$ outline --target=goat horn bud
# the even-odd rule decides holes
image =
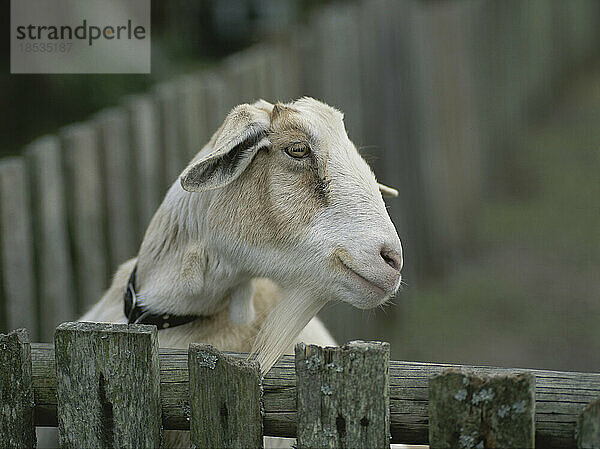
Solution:
[[[383,197],[397,197],[399,194],[398,190],[395,189],[387,186],[380,183],[378,183],[378,186],[381,193]]]

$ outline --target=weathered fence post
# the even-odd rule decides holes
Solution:
[[[258,90],[257,76],[255,69],[255,47],[244,51],[235,53],[227,57],[223,63],[223,73],[229,90],[235,105],[243,103],[252,103],[258,99],[261,94]]]
[[[58,408],[59,443],[62,448],[141,447],[162,447],[162,423],[157,332],[155,326],[116,324],[86,323],[63,323],[56,329],[55,338]]]
[[[221,353],[209,345],[191,344],[189,348],[189,382],[191,413],[190,429],[192,446],[200,448],[208,447],[231,448],[263,448],[263,443],[261,402],[262,394],[259,365],[255,362],[236,359]]]
[[[388,448],[390,440],[389,381],[389,343],[353,341],[342,347],[321,347],[313,345],[297,344],[295,351],[296,357],[295,361],[297,384],[297,434],[298,448]]]
[[[169,82],[158,85],[155,89],[155,94],[157,111],[159,135],[159,140],[160,144],[159,149],[164,155],[164,177],[167,188],[168,189],[177,178],[187,163],[187,153],[183,145],[184,144],[181,129],[181,112],[177,89],[177,85],[173,82]]]
[[[147,94],[127,97],[123,102],[129,116],[128,122],[130,126],[129,135],[132,152],[135,182],[133,187],[136,197],[138,217],[137,221],[138,227],[136,242],[140,242],[151,219],[161,199],[165,186],[160,170],[163,163],[163,154],[159,151],[158,138],[158,129],[155,104],[153,98]]]
[[[491,376],[481,376],[451,369],[431,378],[429,382],[429,443],[431,448],[451,448],[478,449],[499,447],[504,448],[534,448],[535,423],[535,379],[533,375],[526,374]]]
[[[37,323],[34,284],[33,245],[28,178],[24,158],[12,157],[0,160],[0,279],[3,285],[0,291],[0,326],[4,325],[8,329],[27,327],[35,337],[37,333]],[[4,311],[6,318],[1,317]]]
[[[137,204],[132,193],[133,187],[137,181],[131,182],[135,175],[133,168],[131,146],[128,123],[129,116],[124,109],[116,107],[102,111],[96,115],[94,122],[98,136],[99,153],[102,159],[104,192],[106,200],[106,217],[110,271],[114,271],[122,262],[135,255],[138,247],[136,236],[136,228]]]
[[[34,420],[34,397],[32,383],[32,369],[31,354],[28,331],[24,329],[19,329],[6,334],[0,334],[0,391],[0,448],[34,448],[36,444]]]
[[[59,139],[53,136],[47,136],[37,140],[28,147],[26,153],[31,176],[30,181],[33,211],[34,238],[36,251],[38,305],[43,305],[43,311],[40,315],[39,334],[41,341],[51,341],[57,325],[66,320],[76,319],[76,296],[67,225],[67,208],[65,194],[64,176]]]
[[[79,312],[82,312],[97,301],[106,287],[109,280],[105,228],[105,204],[102,185],[103,183],[100,156],[98,150],[96,129],[89,123],[81,123],[64,128],[61,133],[66,170],[66,185],[69,225],[73,246],[73,265],[75,273]]]
[[[213,130],[207,129],[205,90],[202,84],[202,78],[198,75],[187,75],[178,81],[177,89],[178,101],[181,112],[182,143],[184,150],[184,165],[188,163],[202,148],[208,141]]]
[[[600,448],[600,398],[589,403],[584,409],[580,415],[578,420],[576,432],[577,447],[580,449],[596,449]]]

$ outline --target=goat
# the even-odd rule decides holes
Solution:
[[[190,342],[206,342],[220,349],[255,353],[264,373],[297,341],[333,346],[336,342],[315,315],[330,300],[344,301],[363,309],[379,306],[395,294],[401,282],[402,250],[400,240],[382,199],[382,194],[396,193],[393,189],[381,186],[348,137],[339,111],[314,99],[305,97],[290,103],[273,105],[263,100],[234,107],[221,126],[171,187],[150,223],[136,258],[125,262],[118,270],[110,287],[99,302],[81,318],[85,321],[126,322],[155,322],[159,327],[159,344],[164,347],[187,348]],[[130,317],[124,315],[124,301],[128,304]]]

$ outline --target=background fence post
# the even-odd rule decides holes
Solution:
[[[100,298],[108,283],[108,256],[105,227],[106,211],[102,185],[103,185],[101,162],[98,150],[96,129],[89,123],[71,125],[61,131],[62,136],[67,179],[66,187],[69,222],[69,226],[73,244],[73,266],[75,272],[79,306],[78,312],[83,312]]]
[[[585,449],[600,448],[600,398],[589,403],[584,409],[578,419],[576,434],[577,446],[580,449]]]
[[[102,111],[95,116],[94,124],[98,135],[99,154],[102,159],[104,193],[106,200],[106,219],[108,240],[109,266],[111,274],[122,263],[136,254],[137,246],[135,218],[137,214],[137,207],[132,190],[135,182],[139,182],[134,173],[132,159],[131,143],[129,139],[129,116],[124,109],[116,107]]]
[[[181,130],[181,115],[182,113],[177,90],[177,86],[175,82],[169,82],[158,85],[155,89],[155,93],[157,112],[159,135],[159,151],[163,152],[164,162],[164,178],[167,191],[176,180],[187,163],[187,152],[183,145],[185,144]]]
[[[431,448],[452,448],[477,449],[487,447],[518,448],[533,448],[535,432],[535,377],[530,374],[491,376],[480,376],[451,369],[431,378],[429,382],[429,443]]]
[[[134,190],[138,213],[137,222],[138,229],[136,243],[140,243],[147,227],[156,209],[160,203],[165,187],[160,171],[163,163],[162,155],[159,151],[156,109],[154,98],[147,94],[126,97],[123,103],[129,115],[128,122],[130,126],[129,133],[129,139],[132,150],[134,173],[132,186]]]
[[[32,365],[28,331],[24,329],[19,329],[6,334],[0,334],[0,381],[0,448],[34,448],[36,444],[34,420],[34,397],[32,385]]]
[[[263,442],[261,405],[262,401],[262,392],[259,367],[257,363],[234,359],[221,353],[209,345],[191,344],[189,348],[189,380],[191,415],[190,427],[192,447],[263,448]]]
[[[298,448],[388,448],[390,440],[389,383],[389,343],[354,341],[342,347],[322,347],[311,345],[297,344],[295,351],[295,359],[297,390],[297,434]]]
[[[208,141],[213,130],[207,129],[205,90],[202,84],[202,77],[198,74],[196,75],[188,75],[179,79],[177,83],[177,91],[178,101],[181,112],[181,126],[182,140],[185,154],[184,157],[184,166],[186,166]]]
[[[231,108],[239,103],[237,98],[233,98],[233,94],[230,90],[230,86],[223,81],[224,77],[219,71],[208,71],[204,76],[202,81],[205,91],[207,128],[209,129],[209,139],[213,132],[217,131],[225,119]]]
[[[0,280],[2,284],[0,290],[0,325],[4,325],[8,329],[23,327],[29,328],[33,336],[37,337],[37,322],[34,286],[33,243],[28,176],[25,165],[24,158],[5,158],[0,163]],[[6,314],[5,318],[1,315]]]
[[[93,323],[63,323],[56,329],[55,340],[58,410],[59,443],[61,448],[140,447],[162,447],[162,426],[157,331],[155,326]]]
[[[57,324],[76,318],[76,296],[67,225],[67,213],[65,196],[64,175],[59,140],[52,135],[37,140],[28,147],[26,153],[30,173],[35,251],[37,271],[37,288],[38,306],[43,311],[39,317],[39,336],[42,341],[51,341]]]

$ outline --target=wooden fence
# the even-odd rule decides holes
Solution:
[[[297,344],[295,357],[285,356],[262,378],[257,364],[241,354],[224,354],[207,345],[191,344],[189,350],[158,349],[156,326],[88,323],[63,323],[55,330],[54,345],[30,343],[25,328],[0,336],[0,448],[34,447],[36,426],[58,426],[60,447],[160,447],[165,430],[190,430],[192,447],[262,447],[262,435],[297,437],[298,448],[385,448],[391,443],[428,443],[434,448],[533,448],[592,448],[600,445],[600,375],[538,370],[516,370],[389,361],[389,344],[378,342],[352,342],[338,349]]]

